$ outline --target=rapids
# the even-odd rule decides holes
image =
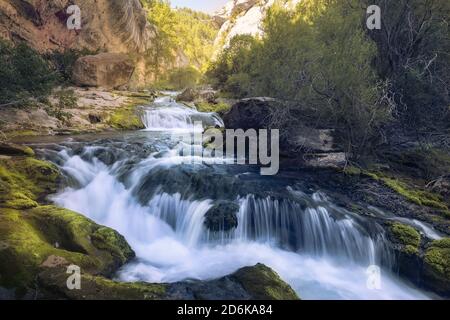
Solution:
[[[206,163],[185,164],[170,131],[191,130],[194,121],[202,121],[207,126],[223,126],[222,120],[215,114],[203,113],[175,102],[169,95],[145,107],[143,119],[147,129],[139,132],[124,133],[111,137],[95,137],[81,141],[73,138],[62,142],[38,145],[39,153],[59,166],[67,178],[67,186],[51,198],[57,205],[82,213],[96,222],[113,228],[123,234],[137,254],[137,258],[118,272],[117,279],[125,281],[173,282],[189,279],[207,280],[227,275],[242,267],[262,263],[272,268],[297,291],[302,299],[428,299],[428,295],[401,280],[391,272],[394,257],[387,247],[383,228],[374,221],[336,206],[321,190],[302,190],[295,181],[302,179],[301,175],[293,179],[274,177],[260,177],[256,167]],[[204,227],[205,215],[215,202],[223,199],[239,204],[238,227],[230,231],[211,232]],[[381,289],[369,289],[367,268],[378,264],[381,268]],[[427,228],[428,233],[437,236]]]

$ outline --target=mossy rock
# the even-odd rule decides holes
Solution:
[[[53,270],[49,269],[44,271],[38,276],[39,287],[43,289],[44,298],[48,298],[76,300],[158,300],[166,298],[166,293],[168,285],[164,284],[154,284],[138,282],[136,283],[126,283],[114,281],[100,276],[96,276],[82,273],[80,281],[81,287],[79,290],[69,290],[66,285],[67,278],[68,276],[65,269],[58,268]]]
[[[52,256],[60,257],[70,264],[78,265],[83,271],[91,274],[110,275],[120,267],[134,257],[134,253],[121,235],[110,229],[98,225],[81,215],[71,211],[51,206],[42,206],[28,210],[22,211],[6,208],[0,209],[0,262],[0,286],[15,289],[18,297],[34,287],[36,276],[42,271],[44,262]]]
[[[427,286],[436,292],[445,296],[446,297],[450,297],[450,238],[444,238],[444,239],[433,241],[428,247],[424,256],[424,281]]]
[[[110,116],[107,122],[112,128],[119,130],[135,130],[144,129],[145,127],[142,121],[140,111],[137,106],[147,103],[147,101],[142,99],[131,99],[131,102],[126,106],[118,108]]]
[[[9,159],[0,159],[0,207],[4,207],[18,209],[27,209],[37,206],[37,201],[41,200],[49,194],[56,192],[60,176],[58,169],[53,164],[30,157],[14,157]]]
[[[242,285],[247,292],[254,300],[298,300],[299,298],[295,291],[286,283],[280,278],[278,274],[268,267],[262,264],[258,264],[253,267],[246,267],[239,270],[230,276]]]
[[[0,143],[0,155],[15,156],[24,156],[31,157],[35,156],[35,154],[33,150],[29,147],[15,144],[7,143]]]
[[[394,223],[389,226],[390,231],[389,235],[392,242],[401,246],[401,250],[408,254],[419,254],[419,248],[421,240],[421,235],[417,230],[410,226],[404,224],[398,223]]]
[[[167,284],[155,284],[139,282],[135,283],[126,283],[114,281],[98,276],[82,273],[80,281],[81,290],[68,290],[66,285],[67,275],[64,268],[55,268],[45,270],[39,274],[38,281],[39,287],[42,293],[42,298],[52,298],[78,300],[197,300],[240,300],[244,299],[257,300],[298,300],[299,298],[289,285],[283,282],[275,272],[261,264],[255,266],[243,268],[231,275],[208,281],[199,281],[193,280]]]

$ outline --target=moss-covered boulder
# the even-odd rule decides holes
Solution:
[[[48,195],[57,191],[60,177],[60,172],[55,166],[45,161],[38,160],[33,157],[34,153],[28,151],[23,147],[26,152],[16,156],[9,156],[0,158],[0,287],[14,291],[16,296],[21,297],[34,290],[36,286],[36,277],[44,269],[57,266],[73,264],[80,266],[84,272],[91,274],[110,275],[136,255],[126,242],[124,238],[114,230],[98,225],[80,214],[68,210],[45,204]]]
[[[56,192],[60,175],[58,169],[53,165],[47,162],[38,160],[32,157],[13,157],[0,159],[0,207],[5,207],[17,209],[26,209],[38,206],[38,201],[42,201],[49,194]]]
[[[78,266],[85,272],[91,274],[110,275],[120,267],[134,257],[134,253],[121,235],[111,229],[97,225],[92,221],[74,212],[52,206],[41,206],[28,210],[20,210],[4,208],[0,208],[0,259],[2,263],[0,267],[0,287],[17,289],[16,294],[20,296],[34,289],[36,276],[43,270],[54,265],[66,265],[73,264]]]
[[[119,130],[138,130],[146,128],[142,120],[141,113],[137,106],[140,101],[145,102],[141,100],[137,100],[139,101],[134,101],[128,106],[123,107],[119,108],[110,115],[108,120],[108,124],[113,128]]]
[[[159,300],[167,298],[167,289],[168,285],[164,284],[154,284],[138,282],[139,283],[126,283],[114,281],[101,276],[94,276],[86,273],[82,273],[80,281],[80,290],[69,290],[66,285],[68,275],[63,267],[62,268],[48,269],[39,274],[38,281],[40,287],[42,291],[42,297],[47,298],[77,300]]]
[[[245,267],[230,276],[230,277],[242,285],[246,292],[251,295],[252,299],[259,300],[299,300],[298,296],[292,288],[280,278],[278,274],[268,267],[262,264],[258,264],[253,267]]]
[[[406,254],[410,255],[414,255],[419,253],[419,248],[421,240],[421,236],[419,232],[411,226],[400,223],[394,223],[390,225],[390,233],[389,233],[391,241],[396,245],[398,249]]]
[[[205,281],[187,281],[169,284],[133,283],[126,283],[109,280],[103,277],[86,274],[82,274],[80,281],[81,288],[77,290],[69,290],[66,285],[67,275],[64,268],[57,267],[53,269],[49,269],[39,274],[38,283],[44,298],[58,298],[80,300],[156,300],[243,300],[299,300],[298,296],[289,285],[282,281],[274,271],[261,264],[251,267],[245,267],[230,275],[215,280]]]
[[[450,238],[445,238],[443,239],[434,241],[429,244],[425,252],[424,259],[424,282],[427,287],[436,292],[446,297],[450,297]]]

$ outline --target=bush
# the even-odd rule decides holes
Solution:
[[[64,123],[68,123],[71,118],[72,118],[72,114],[66,111],[66,109],[72,109],[77,107],[77,98],[73,90],[68,89],[64,89],[56,92],[54,96],[56,101],[53,103],[47,103],[46,111],[48,115],[52,116],[60,120]]]
[[[223,51],[207,73],[215,86],[237,97],[252,96],[268,96],[284,101],[289,112],[281,112],[273,117],[273,122],[282,127],[299,126],[302,122],[315,123],[321,127],[333,128],[342,147],[356,157],[370,150],[371,145],[377,137],[378,128],[390,118],[390,106],[385,96],[386,85],[378,76],[373,65],[377,52],[375,43],[368,37],[363,21],[366,13],[359,5],[359,0],[342,1],[330,0],[304,0],[293,10],[288,10],[276,2],[269,10],[263,22],[264,35],[259,40],[247,35],[235,37]]]
[[[48,96],[57,82],[58,78],[58,74],[52,69],[50,64],[35,50],[24,44],[20,44],[15,46],[8,42],[0,40],[0,104],[19,103],[30,98],[40,98]]]
[[[180,68],[169,71],[165,79],[162,80],[161,85],[171,89],[180,90],[189,87],[193,87],[198,84],[201,78],[201,73],[196,69],[192,67],[187,67],[185,68]]]

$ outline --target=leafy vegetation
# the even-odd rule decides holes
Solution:
[[[260,39],[255,39],[249,36],[237,36],[212,65],[208,74],[216,86],[239,97],[250,96],[269,96],[286,101],[286,109],[293,112],[281,113],[275,120],[280,127],[290,123],[294,125],[301,119],[291,113],[296,113],[305,120],[335,128],[346,150],[358,154],[368,145],[376,129],[390,118],[390,109],[384,98],[385,85],[378,77],[371,64],[376,55],[376,46],[368,37],[362,23],[362,10],[356,5],[358,1],[307,0],[300,3],[296,10],[289,11],[280,5],[275,4],[267,13],[263,26],[264,36]]]
[[[40,98],[47,97],[51,92],[53,87],[57,84],[58,78],[58,73],[53,70],[51,64],[47,61],[37,52],[25,44],[19,44],[15,46],[7,41],[0,40],[0,104],[18,104],[30,98]]]
[[[218,30],[211,17],[204,13],[191,10],[186,8],[172,9],[168,0],[144,0],[143,2],[148,12],[148,21],[157,28],[157,39],[146,54],[146,58],[149,64],[153,67],[157,80],[163,86],[171,85],[177,88],[182,88],[191,84],[196,83],[201,79],[200,75],[205,71],[208,62],[213,53],[213,44]]]
[[[406,131],[415,131],[408,135],[414,140],[421,134],[432,135],[442,143],[448,142],[450,104],[449,95],[450,80],[448,70],[450,37],[448,21],[450,2],[443,0],[411,0],[394,1],[382,0],[374,1],[358,0],[343,1],[331,0],[304,0],[293,10],[288,10],[276,3],[268,12],[263,21],[263,37],[236,36],[211,65],[206,75],[217,88],[235,97],[270,96],[286,102],[285,111],[275,117],[273,126],[282,127],[288,124],[296,126],[299,122],[315,123],[319,126],[336,129],[337,142],[357,160],[373,151],[380,143],[386,127],[400,123]],[[380,4],[384,16],[382,30],[368,30],[365,21],[367,5]]]

